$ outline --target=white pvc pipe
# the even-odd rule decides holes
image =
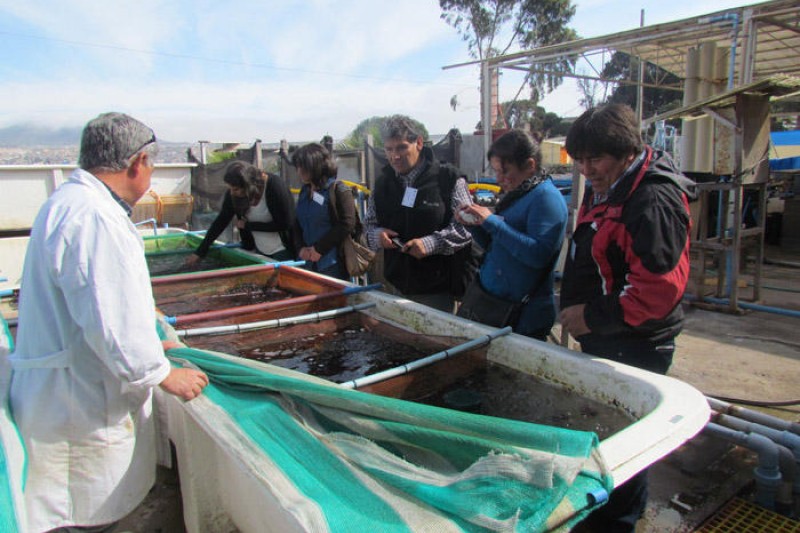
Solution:
[[[238,324],[179,330],[176,330],[176,334],[180,337],[187,337],[191,336],[236,333],[258,329],[267,329],[318,321],[332,318],[353,312],[375,307],[376,303],[366,303],[362,304],[307,314],[242,324]]]
[[[414,370],[427,366],[439,361],[469,350],[488,344],[495,338],[506,335],[512,332],[512,328],[508,326],[491,333],[426,357],[400,366],[340,384],[343,387],[353,389],[382,381],[401,375],[409,373]]]

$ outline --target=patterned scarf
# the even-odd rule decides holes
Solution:
[[[499,213],[508,208],[515,202],[537,186],[550,177],[543,175],[536,175],[523,181],[517,188],[502,195],[495,207],[495,213]]]

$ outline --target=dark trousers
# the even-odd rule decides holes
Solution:
[[[620,486],[614,489],[605,505],[592,512],[575,530],[580,532],[617,533],[634,532],[636,521],[643,515],[647,501],[647,470],[645,469]],[[656,343],[648,340],[611,338],[595,335],[586,335],[579,339],[583,352],[619,362],[660,374],[666,374],[672,361],[675,348],[674,338]]]

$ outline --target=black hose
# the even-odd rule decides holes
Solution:
[[[782,407],[800,405],[800,399],[775,401],[764,401],[734,398],[712,395],[707,394],[705,395],[720,401],[745,405],[763,407]]]

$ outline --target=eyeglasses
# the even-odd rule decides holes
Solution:
[[[151,132],[151,137],[145,142],[136,149],[131,154],[127,159],[130,159],[141,151],[146,147],[151,144],[153,144],[157,142],[157,140],[154,132]]]

